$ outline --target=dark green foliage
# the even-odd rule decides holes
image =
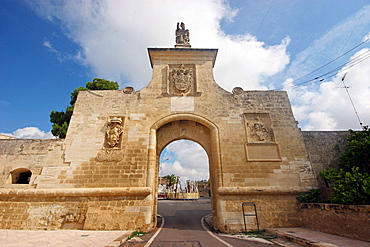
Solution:
[[[163,176],[164,179],[168,179],[169,181],[169,186],[176,184],[177,177],[173,174],[169,175]]]
[[[340,163],[341,167],[346,171],[350,171],[354,167],[359,167],[359,172],[365,172],[370,173],[370,130],[368,126],[364,126],[362,131],[356,131],[350,130],[350,135],[348,139],[348,145],[345,150],[345,152],[340,158]]]
[[[340,158],[340,164],[341,168],[339,171],[331,168],[324,170],[320,175],[325,179],[332,184],[332,191],[329,197],[330,202],[343,204],[366,205],[370,205],[370,174],[369,176],[370,168],[369,166],[370,162],[370,131],[368,126],[364,126],[362,131],[356,131],[350,130],[350,135],[348,139],[348,144],[343,155]]]
[[[300,195],[300,196],[296,198],[300,203],[317,203],[322,201],[321,196],[321,190],[317,189],[312,189],[308,192],[305,192]]]
[[[344,169],[340,169],[340,171],[330,168],[323,171],[320,175],[331,182],[335,185],[332,186],[333,190],[329,197],[329,201],[333,203],[345,204],[360,205],[370,205],[370,175],[367,173],[362,173],[359,171],[359,167],[354,167],[349,171],[345,171]]]
[[[78,93],[79,91],[96,90],[118,90],[119,87],[117,82],[107,80],[98,78],[94,78],[92,82],[87,82],[85,87],[79,87],[72,92],[71,93],[71,97],[70,106],[67,107],[65,112],[63,111],[51,111],[50,116],[50,122],[53,123],[51,132],[55,136],[59,138],[65,138],[68,129],[69,123],[73,113],[74,105],[77,99]]]

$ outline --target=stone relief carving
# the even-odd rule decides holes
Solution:
[[[190,92],[192,88],[194,78],[193,77],[193,69],[191,68],[185,68],[184,65],[181,65],[180,68],[173,68],[170,72],[169,78],[170,84],[174,92],[175,92],[181,95],[184,95]]]
[[[267,161],[272,162],[281,161],[281,157],[279,145],[275,141],[275,139],[270,117],[268,113],[245,113],[244,116],[246,133],[247,137],[247,141],[245,145],[246,151],[246,157],[248,161]]]
[[[106,149],[101,151],[97,154],[96,160],[101,162],[104,161],[111,161],[118,162],[122,160],[124,156],[124,155],[123,151],[119,150],[113,150],[115,149],[110,150]]]
[[[176,43],[175,47],[191,47],[189,43],[190,40],[189,35],[189,30],[187,29],[185,29],[185,25],[182,21],[180,25],[179,21],[177,24],[177,28],[175,33],[176,37]]]
[[[133,94],[135,91],[133,87],[126,87],[121,91],[125,94]]]
[[[105,143],[105,147],[108,148],[120,148],[120,144],[123,130],[123,122],[122,118],[118,117],[113,117],[109,119],[108,125],[106,130]]]
[[[244,115],[246,126],[247,138],[249,143],[254,142],[274,142],[273,131],[271,127],[270,119],[268,114],[266,113],[248,113]]]
[[[260,141],[268,141],[271,139],[269,138],[270,134],[268,129],[265,125],[257,116],[254,123],[250,128],[250,132],[251,138]]]

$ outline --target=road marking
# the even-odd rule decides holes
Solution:
[[[150,245],[154,240],[163,228],[165,220],[164,217],[161,216],[161,215],[157,215],[162,218],[162,222],[161,225],[157,231],[144,246],[145,247],[149,247]]]
[[[202,216],[201,223],[201,224],[205,231],[211,235],[213,237],[228,247],[233,247],[233,245],[231,245],[217,236],[204,225],[205,217],[209,216],[211,214],[207,215],[203,217]]]

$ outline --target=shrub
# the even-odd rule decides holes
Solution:
[[[345,152],[340,158],[340,166],[346,171],[351,172],[352,167],[359,167],[359,172],[363,172],[370,173],[370,130],[368,126],[364,126],[362,131],[357,131],[349,130],[350,134],[348,138],[348,144],[345,150]]]
[[[339,171],[332,168],[323,171],[320,175],[327,180],[331,181],[333,184],[333,190],[328,199],[330,202],[342,204],[363,205],[370,205],[370,175],[367,173],[361,173],[359,167],[352,167],[351,171],[346,171],[342,169]]]
[[[305,192],[300,195],[300,196],[296,198],[300,203],[309,203],[322,202],[321,195],[321,190],[317,189],[312,189],[308,192]]]

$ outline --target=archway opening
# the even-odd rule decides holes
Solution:
[[[191,140],[181,139],[169,143],[161,152],[159,160],[158,183],[158,198],[161,199],[180,199],[181,197],[179,193],[173,198],[173,192],[183,192],[182,197],[187,196],[187,199],[197,199],[201,197],[210,197],[209,164],[208,154],[201,145]],[[172,192],[172,195],[168,195]]]
[[[160,164],[164,162],[159,160],[163,150],[171,143],[180,140],[188,140],[196,142],[198,144],[204,149],[208,156],[210,188],[211,198],[207,198],[208,200],[205,211],[202,213],[209,212],[212,216],[213,225],[219,226],[218,205],[219,199],[218,188],[222,186],[222,178],[221,155],[219,141],[219,131],[217,126],[207,119],[201,116],[192,114],[182,113],[168,116],[160,120],[153,124],[151,130],[150,151],[149,156],[150,162],[148,168],[148,185],[154,189],[153,194],[156,198],[158,194],[158,176],[162,174]],[[154,216],[152,222],[155,222],[155,217],[160,211],[158,207],[159,200],[155,200],[152,215]],[[199,203],[206,198],[201,198],[201,200],[197,200],[193,207],[198,209]],[[163,202],[170,200],[161,200]],[[194,214],[195,210],[191,213]]]
[[[31,179],[32,173],[31,171],[25,168],[21,168],[14,170],[11,172],[11,176],[12,184],[29,184]]]

